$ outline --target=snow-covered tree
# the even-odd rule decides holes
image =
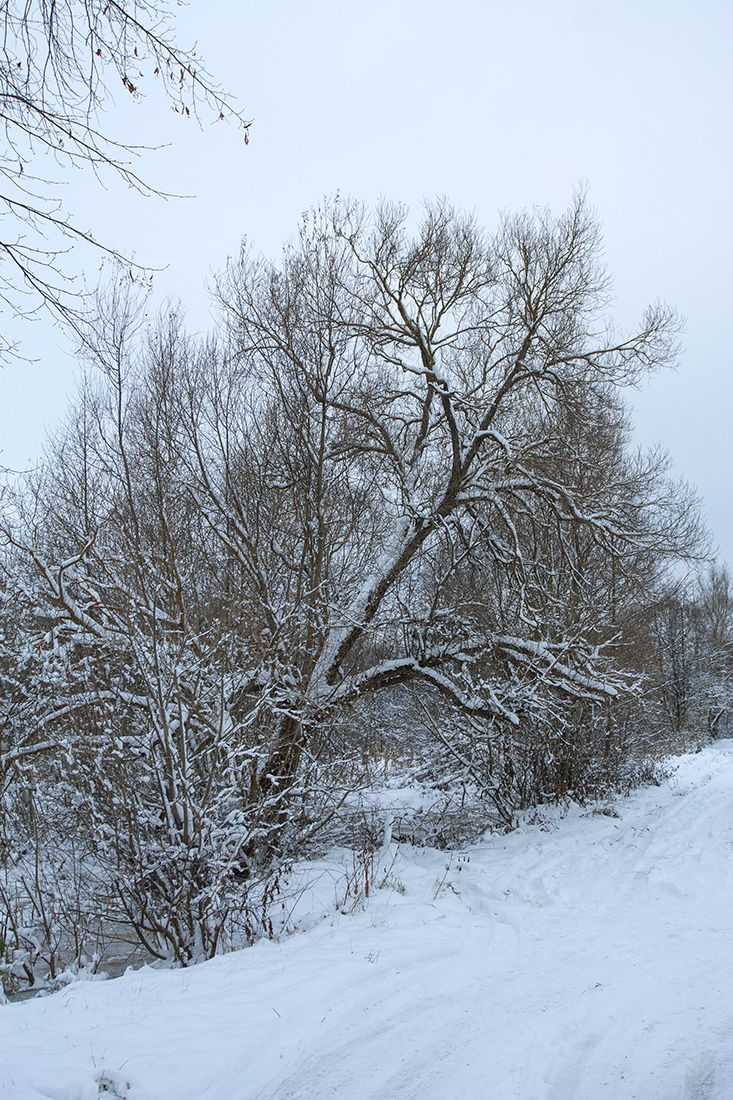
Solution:
[[[194,491],[213,530],[249,578],[262,650],[247,691],[253,704],[272,710],[273,729],[268,757],[255,776],[259,791],[286,790],[326,715],[371,693],[408,683],[444,697],[460,714],[501,730],[519,728],[540,683],[562,697],[592,704],[614,699],[626,683],[604,652],[594,615],[569,623],[545,613],[558,577],[554,564],[537,553],[537,534],[551,525],[558,531],[557,552],[577,538],[602,548],[607,560],[642,538],[644,501],[628,507],[623,484],[601,479],[567,454],[566,411],[607,407],[609,390],[625,385],[674,356],[674,316],[662,308],[650,309],[634,335],[616,335],[605,312],[608,283],[598,259],[598,230],[581,196],[560,219],[543,212],[506,219],[492,237],[442,204],[429,209],[413,235],[403,209],[385,205],[371,218],[357,208],[338,204],[312,216],[278,268],[241,257],[219,286],[230,329],[225,344],[208,350],[189,389]],[[489,560],[500,566],[513,607],[510,623],[466,598],[461,577]],[[589,583],[579,563],[572,582],[579,592]]]
[[[620,389],[674,356],[675,317],[662,307],[648,310],[637,333],[619,335],[607,316],[607,280],[598,260],[599,231],[581,196],[558,219],[543,211],[505,219],[492,236],[442,203],[429,208],[413,231],[406,211],[387,204],[372,214],[339,201],[309,216],[277,267],[242,254],[218,282],[221,325],[209,341],[191,340],[173,310],[144,336],[125,293],[98,302],[99,321],[85,345],[94,362],[67,428],[50,446],[47,463],[16,492],[5,530],[23,640],[9,647],[37,666],[31,721],[14,712],[12,776],[21,758],[35,761],[45,790],[66,790],[80,844],[93,853],[103,900],[134,929],[148,953],[187,962],[267,928],[274,871],[320,831],[338,807],[366,732],[387,723],[390,744],[420,751],[438,777],[450,766],[487,789],[505,821],[522,802],[587,791],[627,748],[614,713],[640,670],[628,672],[626,622],[643,578],[696,537],[695,502],[669,486],[662,461],[631,454]]]

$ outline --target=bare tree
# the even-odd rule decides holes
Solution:
[[[89,228],[73,220],[58,197],[54,176],[71,168],[88,171],[104,182],[111,176],[147,195],[155,190],[138,174],[135,163],[143,149],[120,141],[103,123],[100,110],[119,86],[136,99],[153,83],[181,116],[196,114],[200,103],[218,119],[234,118],[247,131],[247,124],[226,94],[215,85],[193,52],[178,47],[172,30],[174,6],[165,0],[69,0],[61,5],[51,0],[4,0],[0,7],[2,33],[0,76],[0,117],[6,142],[0,157],[1,194],[0,251],[4,263],[0,274],[0,301],[8,315],[31,315],[44,308],[82,332],[90,303],[73,272],[64,271],[63,253],[78,245],[91,245],[116,258],[123,259],[114,242],[100,241]],[[0,356],[16,350],[7,336],[0,343]]]
[[[697,578],[678,580],[661,591],[649,614],[654,656],[653,682],[666,718],[666,725],[676,734],[690,734],[697,737],[720,735],[728,727],[733,706],[733,598],[730,576],[725,565],[713,564]]]
[[[580,527],[609,552],[640,537],[639,525],[614,496],[596,500],[579,477],[556,463],[564,448],[562,421],[551,412],[574,401],[603,402],[608,388],[626,384],[673,357],[675,317],[664,308],[649,309],[637,334],[618,337],[603,318],[608,282],[599,264],[597,228],[581,196],[560,219],[543,212],[506,219],[492,238],[442,204],[429,209],[415,237],[409,238],[404,210],[386,205],[370,221],[358,208],[337,205],[314,216],[278,271],[242,258],[219,288],[232,333],[224,353],[213,352],[191,386],[195,493],[214,530],[251,579],[253,600],[263,626],[264,663],[249,685],[253,699],[266,700],[276,722],[268,756],[257,777],[260,792],[288,788],[325,715],[378,690],[414,683],[445,698],[462,714],[500,727],[519,727],[537,681],[570,698],[598,703],[616,697],[624,684],[588,623],[548,623],[538,608],[555,580],[532,570],[523,517],[543,514],[567,534]],[[516,630],[490,629],[469,601],[455,601],[456,587],[479,553],[492,556],[513,578]]]
[[[0,740],[0,772],[18,793],[31,777],[39,798],[63,776],[85,810],[66,834],[94,852],[98,883],[109,918],[131,927],[149,955],[186,962],[247,938],[262,917],[251,917],[235,874],[248,830],[257,826],[257,812],[250,799],[246,821],[237,813],[247,757],[246,723],[234,721],[226,705],[242,674],[233,663],[237,647],[226,626],[202,615],[202,606],[219,571],[204,524],[171,476],[177,459],[164,348],[160,347],[141,392],[129,394],[122,320],[109,339],[122,340],[101,386],[89,388],[67,432],[57,440],[60,479],[39,477],[28,488],[22,538],[15,529],[8,535],[33,565],[36,580],[25,574],[32,599],[39,600],[37,625],[44,631],[43,655],[23,691],[21,660],[0,681],[8,715]],[[44,862],[53,847],[46,837]]]

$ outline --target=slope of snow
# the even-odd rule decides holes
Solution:
[[[731,1100],[733,1093],[733,742],[722,742],[698,754],[677,758],[671,779],[616,803],[617,817],[574,808],[565,816],[550,813],[507,836],[495,836],[458,854],[393,845],[381,855],[380,888],[350,912],[332,911],[282,943],[268,943],[183,971],[143,969],[109,982],[79,983],[49,997],[0,1008],[0,1097],[16,1100],[94,1100],[99,1096],[146,1100],[392,1100]],[[322,875],[324,899],[339,889],[335,866]]]

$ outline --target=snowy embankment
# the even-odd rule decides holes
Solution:
[[[0,1008],[0,1096],[21,1100],[90,1100],[100,1095],[142,1100],[326,1100],[330,1097],[439,1100],[731,1100],[733,1093],[733,741],[676,760],[674,775],[660,787],[641,790],[615,804],[618,817],[576,808],[455,854],[401,846],[382,853],[381,887],[351,913],[330,912],[306,931],[183,971],[144,969],[108,982],[80,983],[50,997]],[[322,901],[338,880],[322,866]]]

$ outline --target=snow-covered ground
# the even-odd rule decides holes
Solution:
[[[660,787],[645,788],[614,804],[619,817],[574,808],[565,815],[545,812],[533,823],[458,853],[394,846],[382,853],[378,884],[365,904],[349,902],[334,912],[332,900],[342,890],[337,861],[323,865],[309,905],[322,907],[306,931],[183,971],[143,969],[109,982],[79,983],[49,997],[0,1008],[0,1096],[21,1100],[83,1100],[114,1095],[133,1100],[378,1100],[633,1100],[733,1100],[733,741],[675,760],[673,776]]]

